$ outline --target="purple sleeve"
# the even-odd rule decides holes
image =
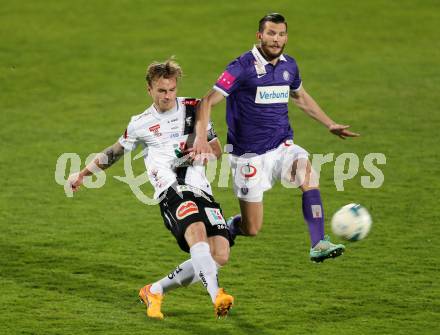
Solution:
[[[298,67],[295,63],[294,73],[294,77],[292,82],[290,85],[290,90],[292,91],[296,91],[300,89],[302,81],[301,78]]]
[[[239,61],[235,60],[227,66],[226,70],[221,74],[213,88],[217,90],[225,96],[227,96],[233,92],[239,85],[240,77],[243,72],[243,68]]]

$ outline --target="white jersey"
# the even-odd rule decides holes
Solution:
[[[126,150],[132,151],[140,144],[145,150],[144,160],[146,167],[148,176],[151,183],[155,189],[154,198],[159,198],[160,194],[176,182],[179,177],[186,184],[198,188],[212,195],[211,187],[206,177],[204,166],[191,166],[176,168],[175,165],[179,162],[179,158],[183,156],[182,152],[186,148],[189,135],[194,132],[195,114],[195,107],[200,100],[177,97],[176,105],[173,109],[163,112],[158,112],[153,104],[141,114],[133,116],[123,136],[120,137],[119,142]],[[216,137],[216,136],[210,123],[208,127],[208,141]]]

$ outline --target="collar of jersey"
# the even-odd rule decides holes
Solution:
[[[164,117],[165,116],[169,116],[167,115],[173,114],[179,110],[179,101],[176,97],[176,106],[171,109],[163,112],[159,112],[156,108],[153,102],[152,106],[151,104],[151,109],[153,113],[154,116],[159,119]]]
[[[256,45],[255,44],[253,48],[251,51],[253,55],[257,62],[258,62],[265,66],[266,65],[270,63],[261,55],[261,54]],[[282,61],[287,61],[287,60],[283,54],[278,58]]]

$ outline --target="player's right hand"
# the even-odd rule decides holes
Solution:
[[[69,176],[67,182],[70,188],[75,192],[79,190],[79,188],[83,183],[83,179],[84,177],[80,174],[82,173],[76,172],[78,173],[74,173]]]
[[[356,137],[360,136],[360,134],[349,131],[347,128],[351,127],[348,125],[333,124],[329,126],[329,131],[335,135],[339,136],[341,139],[345,139],[348,137]]]

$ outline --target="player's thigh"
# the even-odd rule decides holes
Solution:
[[[290,188],[302,187],[310,184],[311,176],[312,166],[308,158],[309,155],[307,151],[301,147],[295,144],[291,145],[283,149],[281,165],[278,166],[282,169],[278,170],[283,186]]]
[[[167,190],[165,198],[160,203],[161,212],[166,228],[170,230],[175,238],[179,246],[183,251],[188,252],[191,246],[198,242],[207,241],[207,231],[204,224],[205,218],[202,207],[198,203],[198,199],[190,192],[183,192],[183,194],[177,194],[175,189],[171,187]]]
[[[228,261],[230,252],[230,245],[228,239],[223,236],[212,236],[208,238],[208,242],[210,246],[211,253],[215,261],[221,266],[225,265]]]
[[[303,192],[310,190],[310,189],[319,188],[319,177],[313,167],[309,159],[305,158],[300,158],[293,162],[292,165],[291,179],[294,183],[300,187]]]
[[[189,224],[185,231],[184,236],[187,243],[190,248],[195,244],[199,242],[206,242],[208,241],[206,228],[205,229],[205,224],[202,222],[196,222]]]
[[[229,249],[230,245],[233,245],[233,240],[232,240],[221,208],[219,203],[218,203],[211,197],[210,201],[204,199],[200,202],[200,206],[202,209],[204,217],[204,221],[207,234],[208,240],[218,242],[212,245],[215,249],[211,248],[211,252],[221,260],[217,262],[222,264],[221,258],[225,259],[226,263],[229,253]]]
[[[263,202],[250,202],[239,199],[240,206],[242,218],[242,222],[240,227],[245,235],[254,236],[260,231],[263,223]]]

